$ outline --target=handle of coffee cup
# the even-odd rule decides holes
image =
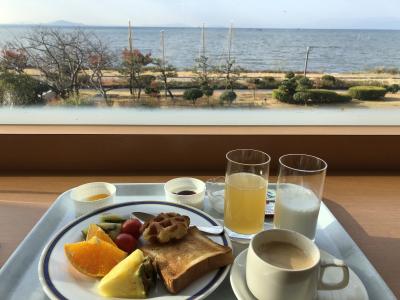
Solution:
[[[336,290],[345,288],[348,285],[349,281],[349,269],[347,265],[341,260],[337,259],[323,258],[321,257],[320,267],[319,284],[318,289],[321,290]],[[327,283],[323,281],[323,279],[325,271],[328,267],[332,267],[341,268],[343,271],[343,277],[341,281],[337,283]]]

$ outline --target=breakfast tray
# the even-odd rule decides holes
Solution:
[[[73,204],[69,197],[69,191],[61,194],[31,231],[0,270],[0,299],[15,300],[23,299],[28,300],[48,299],[43,291],[38,278],[38,265],[39,257],[44,247],[52,236],[68,223],[74,219],[74,213]],[[396,299],[392,292],[359,248],[343,228],[326,206],[322,202],[319,216],[316,243],[320,248],[345,261],[354,271],[363,282],[371,299]],[[163,184],[116,184],[117,188],[116,202],[152,200],[164,200],[164,193]],[[206,299],[236,299],[230,286],[229,275],[222,284]],[[206,198],[205,211],[218,219],[217,213],[213,211]],[[233,254],[237,255],[243,246],[235,245]],[[274,188],[274,184],[270,184],[269,188]]]

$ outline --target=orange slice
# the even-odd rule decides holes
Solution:
[[[65,244],[64,247],[65,253],[70,263],[80,272],[88,276],[95,277],[104,277],[110,270],[127,256],[127,253],[112,245],[96,237],[92,237],[89,241],[85,241],[71,244]]]
[[[117,247],[117,246],[113,241],[108,234],[104,232],[102,228],[95,224],[90,224],[88,230],[86,241],[89,241],[92,237],[96,237],[105,242],[109,243],[114,246]]]

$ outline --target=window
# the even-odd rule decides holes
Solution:
[[[112,3],[91,0],[82,2],[9,0],[1,0],[0,21],[0,123],[5,124],[83,124],[188,125],[399,125],[398,110],[400,106],[400,20],[397,15],[398,4],[391,0],[346,1],[326,1],[308,0],[300,2],[293,0],[269,2],[252,0],[247,1],[209,0],[135,1],[117,0]]]

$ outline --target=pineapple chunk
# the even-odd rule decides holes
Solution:
[[[146,298],[146,293],[141,274],[140,268],[145,258],[141,250],[137,249],[113,268],[105,277],[103,277],[99,284],[98,289],[101,295],[107,297],[136,298]]]

